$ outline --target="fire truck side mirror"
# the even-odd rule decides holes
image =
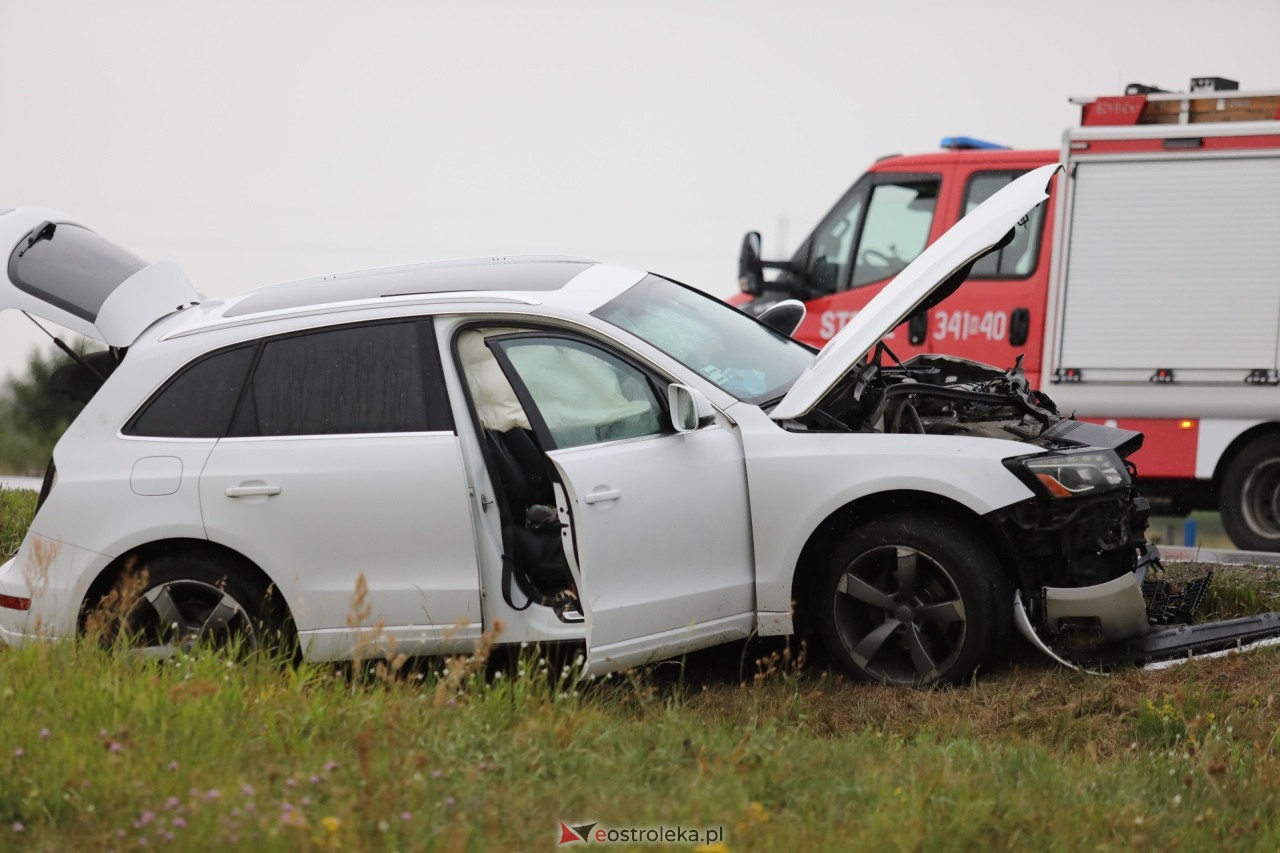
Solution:
[[[739,260],[739,287],[742,292],[755,296],[760,295],[764,290],[763,268],[761,257],[761,236],[759,232],[752,231],[747,233],[743,239]]]

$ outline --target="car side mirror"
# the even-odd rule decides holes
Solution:
[[[761,258],[761,236],[759,232],[751,231],[744,236],[739,257],[739,287],[742,292],[758,297],[764,290],[763,266]]]
[[[688,386],[679,383],[668,386],[668,401],[672,425],[676,431],[683,433],[697,430],[705,421],[714,417],[715,410],[708,399],[698,391]]]
[[[783,335],[790,336],[799,328],[806,315],[806,306],[797,299],[786,299],[771,306],[757,317],[760,322]]]

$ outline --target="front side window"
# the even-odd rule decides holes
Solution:
[[[815,357],[811,350],[724,303],[702,293],[651,274],[592,314],[635,335],[743,401],[760,404],[783,395]]]
[[[938,193],[938,181],[917,179],[875,184],[872,190],[866,216],[859,235],[855,252],[850,288],[884,280],[896,275],[921,253],[927,245]]]
[[[542,422],[555,448],[566,448],[658,434],[664,432],[664,409],[647,374],[600,348],[577,339],[532,333],[492,338],[487,342],[528,395],[527,405]]]
[[[822,293],[835,293],[851,261],[851,251],[865,200],[865,190],[856,190],[844,199],[816,231],[806,271],[806,281],[814,289]]]
[[[1029,276],[1037,265],[1045,204],[1037,206],[1030,214],[1026,227],[1016,228],[1012,242],[996,252],[981,258],[974,266],[969,278],[1015,278]],[[965,216],[1024,172],[987,172],[974,175],[970,180],[966,189],[964,212]]]
[[[231,434],[235,436],[280,436],[429,431],[427,383],[423,368],[424,355],[434,358],[437,354],[424,345],[427,324],[405,322],[340,328],[265,341],[256,368],[244,393]]]
[[[9,258],[8,276],[16,287],[83,320],[93,323],[106,299],[121,283],[146,266],[146,262],[87,229],[71,224],[46,222],[21,240]]]

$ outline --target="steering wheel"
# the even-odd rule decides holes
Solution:
[[[861,264],[888,269],[900,263],[901,259],[895,256],[891,256],[878,250],[869,248],[864,250],[861,255]]]

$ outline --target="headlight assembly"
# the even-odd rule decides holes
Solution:
[[[1079,452],[1053,452],[1030,457],[1019,457],[1004,461],[1011,471],[1040,494],[1057,499],[1066,499],[1096,494],[1131,482],[1124,461],[1112,450],[1086,450]]]

